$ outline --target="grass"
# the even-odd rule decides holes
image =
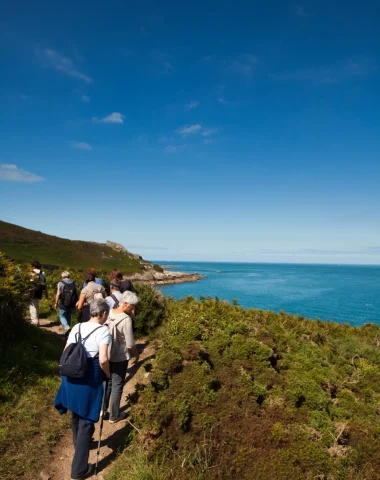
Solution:
[[[63,340],[51,333],[43,331],[29,325],[24,325],[17,334],[17,341],[13,347],[8,348],[0,366],[0,415],[1,419],[0,432],[0,479],[5,480],[11,480],[18,479],[33,480],[38,477],[38,473],[48,461],[50,448],[54,445],[62,433],[67,430],[69,418],[65,416],[59,416],[53,406],[53,400],[60,382],[57,367],[57,361],[63,349]]]
[[[37,258],[44,266],[58,267],[79,270],[87,269],[90,265],[94,269],[110,271],[114,268],[118,268],[126,274],[139,272],[143,270],[141,261],[128,252],[118,252],[107,246],[93,242],[79,241],[73,241],[46,234],[1,221],[0,222],[0,251],[4,252],[7,256],[19,261],[29,262]]]
[[[370,324],[357,328],[326,322],[308,320],[282,313],[278,314],[228,305],[216,300],[206,299],[199,302],[190,297],[181,301],[167,300],[164,325],[155,332],[161,345],[154,360],[145,366],[151,381],[148,385],[137,385],[137,392],[132,399],[131,420],[142,433],[120,457],[117,464],[129,466],[111,472],[109,479],[125,480],[130,478],[128,467],[138,458],[142,468],[141,478],[164,478],[168,480],[212,479],[299,480],[370,480],[380,478],[380,327]]]

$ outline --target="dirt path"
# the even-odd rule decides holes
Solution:
[[[98,468],[98,476],[93,476],[88,478],[101,480],[112,462],[124,445],[128,432],[133,428],[126,420],[115,424],[110,424],[108,420],[104,420],[103,425],[102,437]],[[51,476],[51,480],[69,480],[71,477],[71,464],[74,451],[72,442],[71,431],[68,431],[52,450],[50,463],[43,471],[46,480]],[[147,382],[149,376],[142,367],[145,362],[154,356],[155,350],[153,346],[149,344],[148,339],[140,339],[137,343],[140,354],[139,362],[135,365],[134,360],[130,360],[126,382],[123,392],[121,403],[121,411],[128,412],[130,408],[128,399],[128,395],[134,392],[136,383],[142,383]],[[41,327],[54,333],[61,336],[64,341],[63,330],[59,323],[48,320],[41,320]],[[95,464],[99,435],[99,428],[100,422],[97,422],[90,453],[89,463]]]

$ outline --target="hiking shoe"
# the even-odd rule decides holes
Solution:
[[[94,465],[92,464],[88,464],[88,468],[86,472],[83,477],[77,478],[71,478],[71,480],[84,480],[92,476],[94,472]]]
[[[125,413],[120,413],[120,415],[115,419],[110,419],[109,422],[110,424],[114,424],[119,422],[120,421],[125,420],[127,418],[127,414]]]
[[[109,414],[106,410],[104,413],[101,409],[100,413],[100,417],[103,417],[104,420],[108,419],[109,415]]]

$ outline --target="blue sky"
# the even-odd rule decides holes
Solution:
[[[99,241],[114,240],[149,259],[284,262],[356,263],[380,264],[380,39],[378,31],[380,17],[377,2],[362,1],[256,2],[177,2],[29,1],[3,2],[0,8],[0,165],[0,185],[1,219],[67,238]]]

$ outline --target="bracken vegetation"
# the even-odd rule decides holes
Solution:
[[[63,341],[58,337],[27,324],[24,319],[28,304],[30,283],[28,273],[22,267],[6,261],[0,253],[0,348],[2,360],[0,364],[0,476],[1,480],[28,479],[36,479],[36,472],[46,461],[49,456],[49,449],[67,427],[67,419],[63,417],[52,420],[54,413],[52,401],[59,384],[59,378],[57,374],[57,362],[63,347]]]
[[[278,314],[227,305],[217,300],[205,299],[199,302],[189,297],[182,301],[167,300],[165,324],[157,333],[158,352],[155,360],[144,366],[150,373],[150,384],[138,386],[137,394],[132,397],[132,422],[141,432],[119,458],[109,476],[110,480],[200,479],[311,480],[369,480],[380,478],[380,327],[370,324],[357,328],[326,322],[307,320],[282,313]]]
[[[69,425],[70,416],[58,416],[53,406],[53,400],[60,382],[58,371],[58,361],[64,345],[63,339],[56,335],[30,325],[25,322],[30,296],[30,279],[28,269],[22,266],[6,260],[4,255],[0,253],[0,350],[2,359],[0,366],[0,476],[1,480],[13,480],[17,479],[36,480],[39,470],[49,461],[50,451],[62,434],[66,433]],[[164,301],[152,288],[144,285],[136,285],[137,292],[141,299],[135,320],[136,337],[151,334],[162,321],[164,313]],[[60,279],[60,271],[46,272],[50,298],[41,300],[41,317],[48,318],[53,321],[58,320],[57,311],[53,307],[57,284]],[[72,271],[72,277],[80,288],[83,282],[83,272]]]
[[[130,399],[132,404],[130,420],[138,433],[125,439],[128,446],[108,472],[108,480],[188,480],[192,479],[319,480],[380,480],[380,327],[371,323],[359,328],[327,322],[309,320],[285,314],[243,309],[235,303],[231,306],[216,299],[164,300],[148,286],[135,285],[142,300],[134,322],[137,335],[149,335],[156,345],[156,357],[145,363],[143,379]],[[52,405],[59,382],[57,366],[63,343],[59,337],[26,324],[23,320],[28,301],[27,293],[29,286],[28,272],[0,256],[0,314],[2,361],[0,368],[0,478],[7,480],[18,478],[34,479],[49,457],[49,449],[67,429],[67,417],[57,417]],[[42,301],[43,313],[50,318],[57,318],[52,305],[60,271],[47,273],[51,299]],[[83,272],[73,272],[72,276],[81,287]]]

